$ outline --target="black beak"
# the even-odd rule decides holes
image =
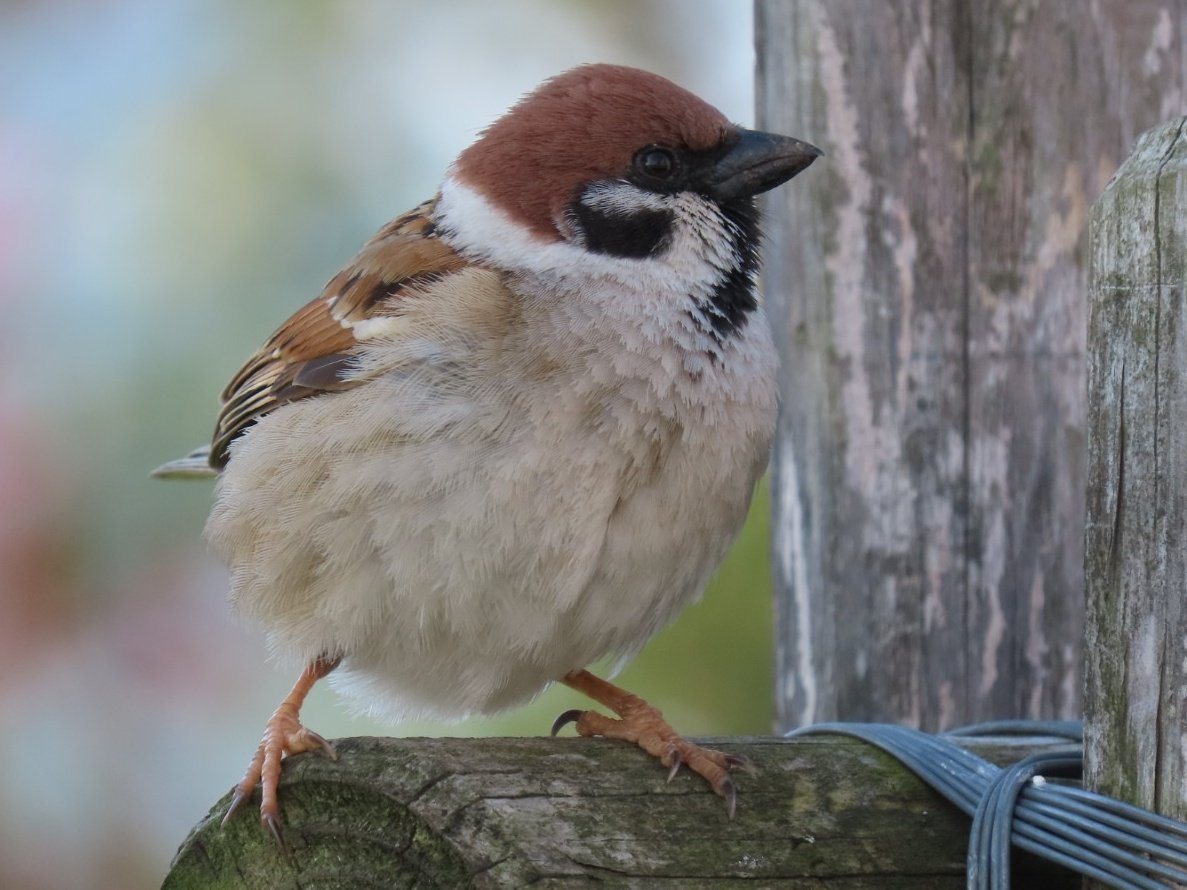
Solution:
[[[707,195],[720,202],[756,195],[781,185],[808,167],[823,152],[811,144],[786,136],[738,128],[739,140],[717,161],[709,172],[705,182]]]

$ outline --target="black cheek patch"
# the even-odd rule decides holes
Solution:
[[[582,233],[585,248],[593,252],[628,258],[646,258],[662,252],[670,239],[674,221],[672,213],[665,210],[645,209],[614,211],[591,207],[578,200],[572,205],[572,214]]]
[[[755,271],[739,268],[731,271],[715,289],[704,314],[714,339],[720,344],[745,324],[750,313],[757,308]]]

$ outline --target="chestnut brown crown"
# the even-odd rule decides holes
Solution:
[[[639,69],[605,64],[588,64],[554,76],[525,97],[484,131],[481,138],[459,156],[454,173],[536,234],[551,239],[559,238],[556,224],[584,184],[601,180],[626,177],[640,152],[650,146],[663,146],[679,152],[713,153],[735,139],[737,129],[717,109],[685,89],[660,76]]]

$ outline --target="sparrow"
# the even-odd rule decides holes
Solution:
[[[711,105],[661,76],[627,67],[590,63],[548,79],[482,132],[449,168],[436,196],[383,227],[321,292],[277,330],[225,387],[211,445],[157,469],[158,476],[218,475],[216,496],[204,535],[230,567],[230,599],[236,611],[266,628],[271,650],[302,672],[272,717],[225,816],[229,818],[261,787],[260,821],[284,846],[277,790],[283,756],[333,747],[298,719],[307,692],[323,677],[363,709],[382,716],[452,718],[508,710],[560,681],[611,711],[566,711],[553,727],[635,743],[674,772],[687,765],[735,810],[732,770],[745,761],[683,740],[649,703],[585,670],[606,654],[628,658],[700,594],[744,522],[756,483],[765,468],[775,423],[777,358],[757,288],[760,234],[755,197],[806,169],[821,152],[803,141],[735,126]]]

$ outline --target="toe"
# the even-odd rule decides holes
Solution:
[[[337,754],[332,744],[321,735],[305,727],[301,727],[289,736],[284,747],[285,754],[294,754],[312,751],[318,752],[327,756],[332,760],[337,760]]]
[[[260,782],[266,754],[266,745],[262,743],[257,749],[244,775],[235,788],[231,802],[222,820],[223,826],[251,797],[256,787]]]
[[[684,762],[691,771],[705,779],[715,793],[724,800],[728,815],[732,819],[736,811],[736,787],[729,771],[732,767],[753,772],[753,764],[746,758],[701,747],[679,738],[677,745]]]
[[[230,803],[221,821],[221,825],[225,825],[250,797],[254,787],[254,783],[252,788],[245,789],[242,785],[236,786],[235,790]]]

